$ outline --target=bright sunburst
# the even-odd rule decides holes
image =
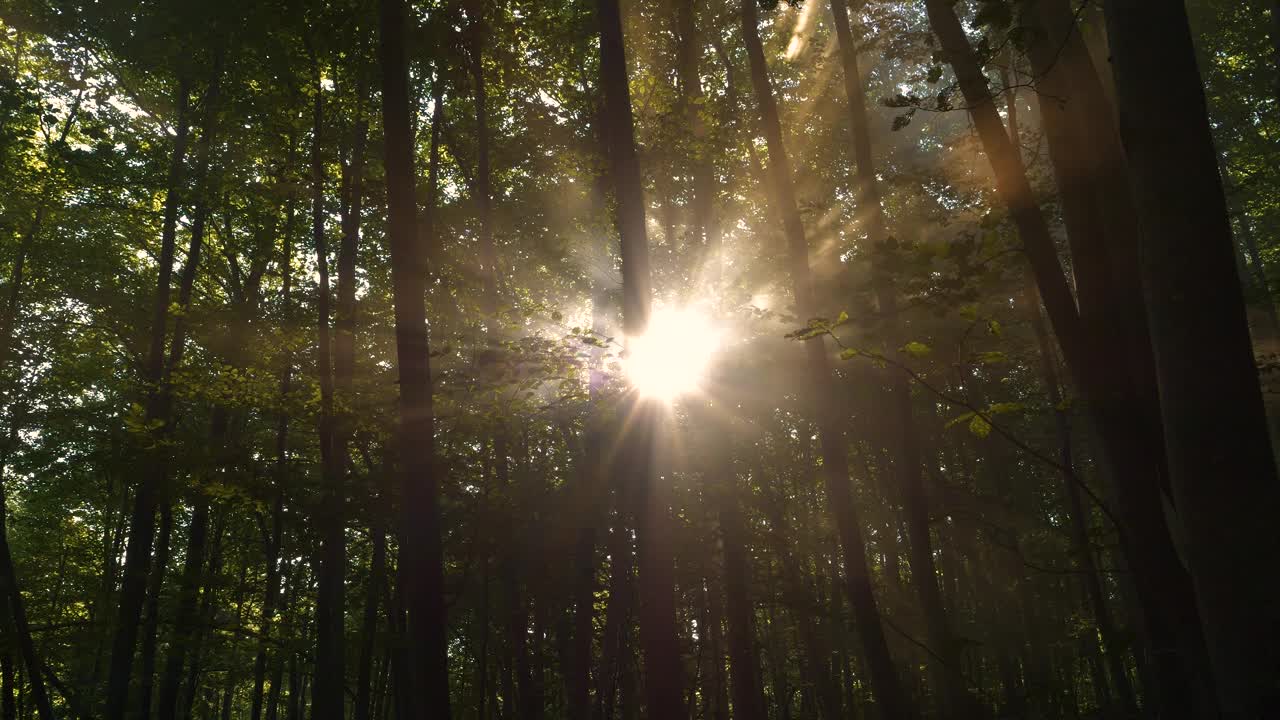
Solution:
[[[629,380],[640,394],[651,399],[670,402],[680,396],[700,390],[705,381],[714,356],[721,346],[722,332],[704,312],[691,308],[656,310],[651,316],[647,332],[641,336],[629,338],[624,368]]]

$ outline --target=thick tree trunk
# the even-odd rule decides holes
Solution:
[[[409,689],[405,720],[448,719],[450,715],[446,646],[444,588],[438,481],[435,465],[433,404],[424,300],[426,269],[424,249],[416,242],[412,130],[408,85],[408,61],[405,47],[408,18],[404,0],[380,0],[380,51],[388,208],[396,334],[396,353],[400,384],[400,425],[397,439],[400,453],[403,538],[399,569],[408,612],[409,672],[400,674]]]
[[[150,455],[142,468],[132,510],[128,541],[104,707],[104,720],[123,720],[126,710],[139,624],[146,593],[148,571],[154,537],[156,509],[163,477],[161,458]],[[181,186],[186,152],[188,129],[186,114],[189,102],[189,89],[185,76],[178,79],[176,134],[169,167],[156,296],[154,300],[150,344],[144,378],[151,386],[144,416],[147,423],[158,419],[162,404],[159,386],[164,368],[164,353]]]
[[[865,540],[860,518],[853,501],[845,444],[840,421],[829,386],[832,380],[831,364],[821,338],[805,342],[810,401],[817,420],[822,459],[822,472],[831,514],[836,524],[843,555],[846,586],[863,646],[863,662],[869,673],[870,685],[883,718],[905,717],[913,713],[904,694],[890,655],[868,572]],[[756,0],[741,0],[741,19],[761,125],[769,153],[773,196],[784,224],[796,308],[801,317],[810,318],[820,314],[814,296],[805,234],[796,200],[789,157],[783,143],[781,126],[759,34]]]
[[[1121,127],[1130,170],[1129,177],[1144,229],[1141,257],[1173,495],[1186,541],[1186,558],[1203,624],[1222,711],[1229,717],[1258,717],[1280,702],[1273,671],[1280,659],[1280,618],[1274,600],[1280,589],[1276,575],[1222,559],[1245,553],[1264,557],[1280,552],[1280,538],[1273,529],[1280,508],[1280,492],[1233,250],[1232,234],[1185,7],[1177,3],[1155,4],[1111,0],[1105,7]]]
[[[977,57],[967,39],[953,7],[947,0],[926,0],[930,22],[952,67],[995,176],[997,192],[1008,208],[1022,240],[1046,310],[1068,364],[1093,415],[1103,446],[1103,455],[1112,470],[1125,550],[1132,556],[1132,567],[1143,604],[1154,658],[1161,666],[1161,683],[1152,696],[1164,712],[1212,712],[1198,702],[1213,700],[1204,689],[1208,682],[1207,665],[1195,607],[1191,600],[1189,581],[1173,547],[1161,500],[1160,462],[1151,457],[1158,445],[1152,436],[1151,399],[1135,394],[1130,386],[1135,383],[1129,362],[1115,363],[1111,354],[1116,347],[1101,342],[1107,329],[1095,327],[1110,321],[1098,318],[1093,325],[1085,325],[1063,273],[1050,231],[1027,179],[1021,157],[1005,133]],[[1083,305],[1090,305],[1105,286],[1105,277],[1079,278]],[[1086,272],[1106,273],[1106,260],[1093,254],[1076,263],[1077,277]],[[1117,371],[1129,376],[1127,382],[1115,382]],[[1081,310],[1092,321],[1088,308]]]
[[[632,474],[637,542],[640,641],[643,650],[647,716],[656,719],[676,718],[684,712],[682,664],[676,620],[674,562],[670,528],[670,503],[667,483],[655,477],[654,453],[661,410],[641,397],[630,403],[633,424],[623,441],[624,468]],[[610,167],[621,246],[623,289],[623,330],[628,337],[642,336],[648,327],[652,295],[643,188],[636,149],[619,0],[597,0],[597,14],[600,36],[600,85],[604,95],[603,126],[610,157]]]

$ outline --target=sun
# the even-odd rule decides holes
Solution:
[[[644,397],[669,403],[679,397],[701,390],[715,355],[721,346],[722,332],[705,313],[693,308],[655,310],[644,335],[628,338],[624,368],[631,385]]]

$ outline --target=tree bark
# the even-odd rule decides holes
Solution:
[[[822,338],[815,338],[805,342],[810,401],[817,422],[822,460],[822,472],[830,510],[836,525],[843,554],[845,581],[863,647],[863,662],[869,673],[870,685],[883,718],[905,717],[914,713],[904,693],[889,653],[867,566],[866,545],[860,518],[853,501],[844,439],[838,414],[830,390],[832,371]],[[756,0],[741,0],[741,19],[761,126],[768,150],[773,196],[784,224],[795,305],[801,317],[812,318],[820,314],[815,300],[808,255],[808,246],[795,195],[789,158],[782,139],[782,131],[759,35]]]
[[[1280,702],[1271,669],[1280,661],[1280,615],[1274,603],[1280,584],[1274,575],[1222,560],[1243,552],[1265,556],[1280,552],[1280,538],[1274,531],[1274,516],[1280,509],[1280,490],[1234,256],[1231,228],[1185,6],[1111,0],[1105,6],[1121,129],[1130,169],[1129,178],[1145,231],[1140,251],[1173,497],[1186,538],[1186,555],[1224,717],[1258,717]]]
[[[1213,702],[1207,687],[1208,670],[1195,606],[1191,601],[1189,581],[1173,547],[1161,500],[1160,462],[1152,459],[1153,446],[1150,398],[1136,397],[1126,383],[1115,382],[1115,373],[1122,372],[1134,383],[1129,362],[1115,363],[1111,353],[1126,350],[1102,342],[1108,329],[1086,324],[1076,304],[1061,267],[1052,236],[1027,179],[1021,156],[1011,143],[999,118],[977,55],[969,44],[954,8],[947,0],[926,0],[930,22],[955,73],[970,115],[993,170],[998,195],[1010,210],[1059,345],[1092,414],[1103,445],[1103,455],[1114,475],[1123,546],[1132,556],[1131,563],[1144,608],[1154,659],[1162,665],[1160,686],[1152,695],[1164,712],[1213,712],[1197,702]],[[1105,272],[1105,261],[1091,256],[1076,264],[1077,273]],[[1082,296],[1104,286],[1105,279],[1090,278],[1080,286]]]
[[[721,480],[719,516],[724,557],[724,581],[731,680],[731,691],[735,720],[764,720],[767,716],[763,689],[760,683],[761,671],[756,640],[748,555],[745,545],[745,529],[737,489],[737,479],[733,477],[731,464],[726,463],[723,470],[726,474]]]
[[[166,506],[160,510],[161,515],[160,528],[150,580],[150,585],[146,607],[146,617],[141,652],[141,661],[138,700],[138,719],[147,720],[151,714],[156,664],[156,646],[159,624],[160,596],[169,559],[173,520],[171,508]]]
[[[162,461],[156,454],[151,453],[143,465],[132,511],[119,604],[104,706],[104,719],[122,720],[126,710],[141,611],[145,600],[148,570],[154,537],[156,508],[163,475]],[[162,405],[159,385],[162,377],[172,269],[175,252],[176,230],[188,130],[186,115],[189,102],[189,89],[186,76],[178,78],[176,134],[169,168],[156,293],[153,304],[151,337],[144,379],[150,384],[144,417],[146,426],[158,418]]]
[[[891,372],[886,403],[892,414],[890,435],[893,475],[897,485],[902,490],[909,536],[912,577],[926,621],[926,631],[932,651],[930,658],[934,678],[940,685],[939,701],[941,716],[966,716],[970,700],[961,669],[959,648],[939,592],[930,529],[928,500],[923,487],[921,454],[910,394],[910,382],[902,372]],[[830,0],[842,65],[845,90],[850,112],[856,170],[857,213],[873,247],[884,247],[890,240],[875,171],[865,93],[858,65],[857,48],[850,24],[846,0]],[[909,341],[900,322],[897,293],[893,280],[883,268],[875,268],[875,285],[881,320],[892,327],[888,332],[892,344]]]
[[[396,333],[396,351],[400,385],[398,448],[400,452],[403,542],[399,566],[408,612],[409,672],[401,675],[411,690],[405,720],[448,719],[450,714],[446,646],[444,588],[438,481],[435,465],[434,424],[428,342],[424,302],[426,259],[415,233],[413,142],[408,84],[408,62],[405,47],[408,18],[404,0],[380,0],[380,52],[389,226]]]
[[[676,718],[684,712],[682,664],[676,623],[674,557],[671,545],[669,487],[655,476],[654,456],[660,411],[651,401],[636,397],[629,405],[634,424],[622,441],[624,461],[634,488],[637,544],[640,642],[643,650],[647,716],[656,719]],[[603,125],[610,158],[610,174],[616,209],[616,222],[620,237],[623,286],[623,330],[628,337],[639,337],[647,331],[652,295],[643,188],[636,148],[619,0],[598,0],[596,8],[600,37],[600,85],[604,96]]]
[[[340,720],[344,715],[345,652],[344,648],[345,510],[344,468],[338,447],[334,408],[334,378],[332,370],[330,291],[327,244],[324,223],[324,166],[322,152],[322,138],[324,125],[323,102],[324,89],[320,81],[318,64],[316,71],[312,149],[312,229],[318,277],[318,313],[316,362],[320,391],[320,413],[318,425],[322,482],[321,499],[316,523],[321,536],[320,566],[317,575],[315,680],[312,684],[314,720]]]

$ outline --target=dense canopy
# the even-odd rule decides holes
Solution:
[[[781,720],[1033,718],[1268,718],[1280,714],[1280,485],[1273,452],[1271,381],[1280,359],[1280,3],[1264,0],[3,0],[0,4],[0,719],[242,720]]]

